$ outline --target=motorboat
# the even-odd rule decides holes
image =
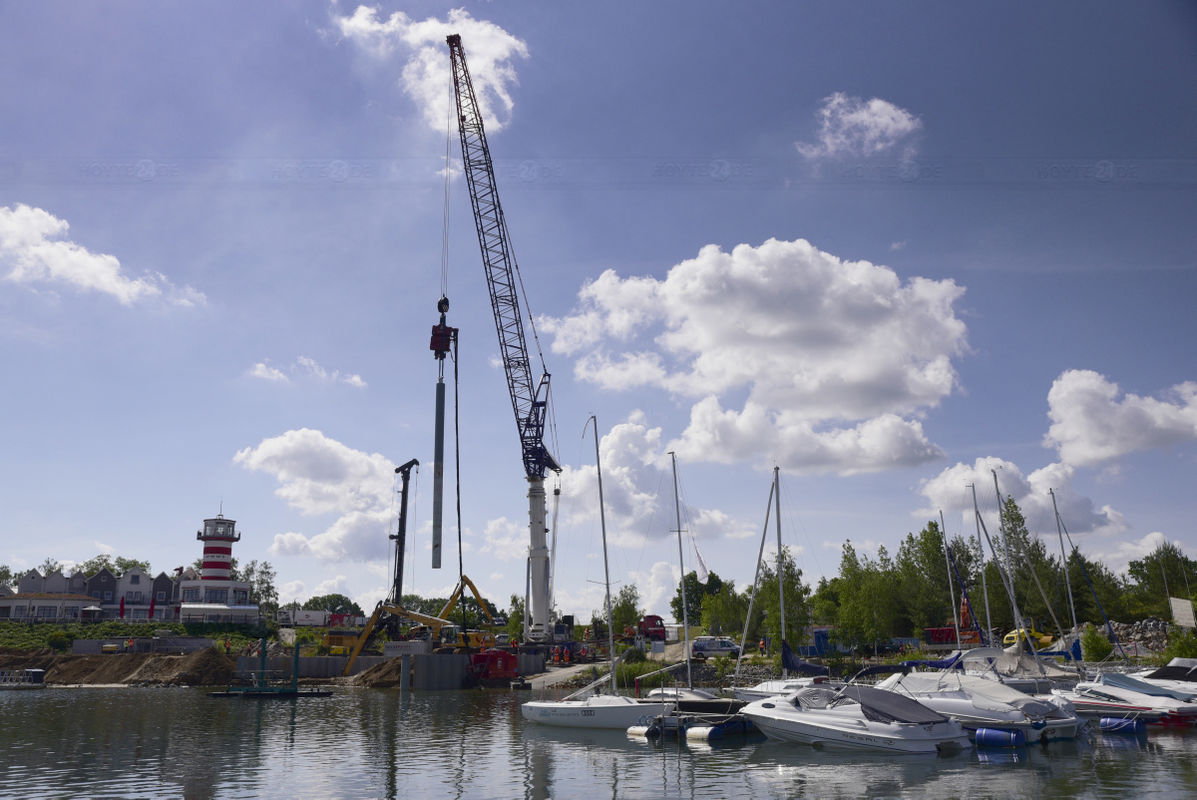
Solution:
[[[959,722],[972,736],[981,728],[1020,732],[1027,743],[1074,739],[1085,723],[1063,699],[1034,697],[997,681],[955,671],[913,672],[892,675],[877,684],[877,688],[894,692],[913,699],[934,710]]]
[[[578,699],[568,699],[549,701],[527,701],[520,706],[523,719],[541,724],[566,727],[625,730],[635,725],[648,725],[658,716],[667,712],[673,708],[673,702],[661,701],[643,701],[621,695],[603,694],[594,694]]]
[[[958,721],[949,718],[908,697],[867,686],[847,685],[836,690],[825,686],[812,686],[789,694],[753,701],[740,710],[740,714],[750,720],[770,739],[807,744],[820,748],[899,753],[933,753],[967,748],[970,744],[968,734]]]
[[[734,686],[728,687],[723,691],[740,700],[753,701],[791,693],[814,686],[834,686],[838,688],[842,683],[832,684],[828,676],[804,676],[766,680],[755,685],[742,687]]]
[[[1132,719],[1141,719],[1148,724],[1191,725],[1197,722],[1197,704],[1190,699],[1184,699],[1173,696],[1172,691],[1129,676],[1115,673],[1103,673],[1094,681],[1079,682],[1072,690],[1056,690],[1056,694],[1067,698],[1076,708],[1079,713],[1087,716]]]
[[[960,657],[961,667],[965,673],[1000,682],[1026,694],[1049,696],[1054,689],[1077,683],[1078,673],[1063,668],[1049,659],[1036,657],[1015,646],[1008,648],[984,647],[964,651]]]
[[[1197,703],[1197,684],[1187,690],[1176,688],[1172,688],[1128,674],[1113,672],[1101,672],[1098,677],[1098,682],[1112,686],[1116,686],[1160,697],[1171,697],[1179,700]]]

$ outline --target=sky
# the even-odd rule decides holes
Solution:
[[[1197,556],[1192,481],[1197,463],[1197,14],[1189,3],[754,3],[556,3],[88,3],[0,4],[0,368],[7,377],[0,423],[0,562],[21,571],[53,558],[68,567],[102,553],[149,560],[155,573],[197,560],[201,520],[221,512],[242,530],[235,557],[272,563],[282,602],[342,592],[369,610],[391,587],[398,463],[419,459],[411,488],[403,591],[446,597],[463,571],[502,609],[525,590],[527,488],[456,141],[446,34],[459,33],[484,116],[498,187],[534,327],[532,360],[552,373],[552,451],[562,466],[554,562],[555,607],[585,617],[602,606],[604,571],[591,414],[598,420],[611,590],[634,584],[646,610],[667,616],[680,571],[704,567],[746,589],[753,580],[774,467],[780,471],[782,540],[809,581],[836,574],[844,541],[873,556],[943,515],[949,535],[975,535],[972,492],[993,529],[997,487],[1020,503],[1031,531],[1059,552],[1050,489],[1075,544],[1116,571],[1168,541]],[[446,486],[444,567],[431,568],[434,359],[427,346],[442,291],[461,344],[446,372],[451,404]]]

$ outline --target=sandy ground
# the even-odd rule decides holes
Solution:
[[[93,686],[113,685],[136,686],[199,686],[228,685],[234,676],[235,660],[210,648],[185,655],[173,655],[142,653],[127,653],[96,655],[78,655],[57,653],[51,650],[33,651],[0,651],[0,669],[45,669],[45,684]]]

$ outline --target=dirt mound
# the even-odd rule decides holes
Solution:
[[[175,685],[226,685],[232,682],[235,672],[236,663],[235,658],[219,653],[212,648],[197,651],[181,658],[180,667],[175,677],[167,683]]]
[[[63,654],[48,650],[15,652],[11,651],[0,652],[0,669],[46,669],[45,680],[46,684],[73,685],[125,684],[142,686],[211,685],[226,685],[231,682],[235,671],[235,660],[208,647],[185,656],[147,653],[127,653],[92,655]]]
[[[370,688],[394,688],[400,686],[402,658],[393,658],[371,667],[352,677],[350,681],[352,685]]]

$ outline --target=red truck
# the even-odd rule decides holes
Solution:
[[[666,639],[666,629],[662,617],[655,615],[646,615],[638,622],[638,632],[647,639],[665,641]]]

